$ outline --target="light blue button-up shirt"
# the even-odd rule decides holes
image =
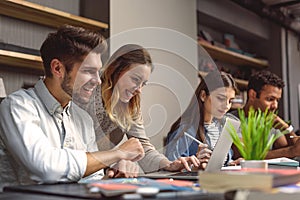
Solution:
[[[30,181],[39,182],[46,182],[77,181],[81,179],[85,172],[87,163],[87,159],[86,152],[90,152],[97,151],[97,146],[95,140],[95,134],[91,117],[83,110],[71,101],[64,109],[60,104],[49,92],[41,79],[34,87],[27,90],[20,90],[8,96],[0,105],[0,141],[0,157],[1,161],[0,168],[0,182],[4,181],[13,182],[7,184],[26,184]],[[14,169],[7,169],[9,164]]]

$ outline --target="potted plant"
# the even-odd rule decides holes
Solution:
[[[277,138],[281,136],[286,133],[286,131],[280,132],[277,134],[270,134],[275,118],[275,114],[266,110],[264,112],[259,109],[255,111],[251,106],[249,110],[247,117],[243,109],[238,110],[240,121],[240,129],[241,133],[234,129],[232,125],[230,125],[229,132],[232,138],[233,142],[239,151],[241,155],[246,161],[251,160],[250,165],[252,165],[251,168],[254,167],[253,162],[259,160],[264,160],[268,152]],[[266,167],[267,163],[263,164],[260,162],[254,162],[261,166]],[[242,166],[246,164],[247,163],[241,163]]]

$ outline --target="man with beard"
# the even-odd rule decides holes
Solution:
[[[0,188],[6,185],[19,184],[69,182],[78,181],[82,178],[102,178],[103,174],[102,169],[120,160],[136,161],[142,158],[144,154],[142,146],[138,140],[134,138],[127,141],[114,150],[104,151],[98,151],[91,116],[71,101],[74,97],[79,102],[87,102],[96,86],[101,83],[98,72],[102,66],[100,55],[107,45],[104,38],[98,33],[81,28],[66,25],[60,28],[55,33],[50,33],[42,45],[40,50],[45,72],[45,79],[38,81],[34,87],[26,90],[20,90],[9,95],[0,105],[0,157],[1,161],[0,172]]]
[[[251,76],[247,88],[247,101],[243,109],[246,116],[251,106],[256,110],[260,109],[260,110],[264,111],[267,109],[272,112],[277,111],[278,107],[278,103],[281,98],[282,94],[282,90],[284,86],[283,80],[273,73],[269,71],[264,70],[256,73]],[[285,157],[292,158],[296,157],[300,155],[300,140],[295,139],[291,139],[290,136],[297,136],[293,131],[293,127],[286,122],[280,117],[276,115],[274,122],[274,127],[270,134],[275,134],[279,131],[287,130],[289,132],[283,136],[279,137],[274,143],[272,149],[268,153],[266,159],[272,158]],[[234,159],[236,159],[241,155],[235,147]],[[231,113],[238,117],[238,110]]]

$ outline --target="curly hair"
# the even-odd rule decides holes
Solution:
[[[266,70],[262,70],[255,73],[250,77],[247,88],[247,95],[250,89],[253,89],[256,93],[256,97],[259,98],[262,90],[265,85],[270,85],[281,89],[284,88],[285,85],[283,80],[275,74],[271,72]]]

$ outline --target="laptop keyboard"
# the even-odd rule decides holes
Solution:
[[[198,176],[198,172],[197,171],[187,172],[189,171],[185,172],[181,172],[173,174],[173,176]]]

